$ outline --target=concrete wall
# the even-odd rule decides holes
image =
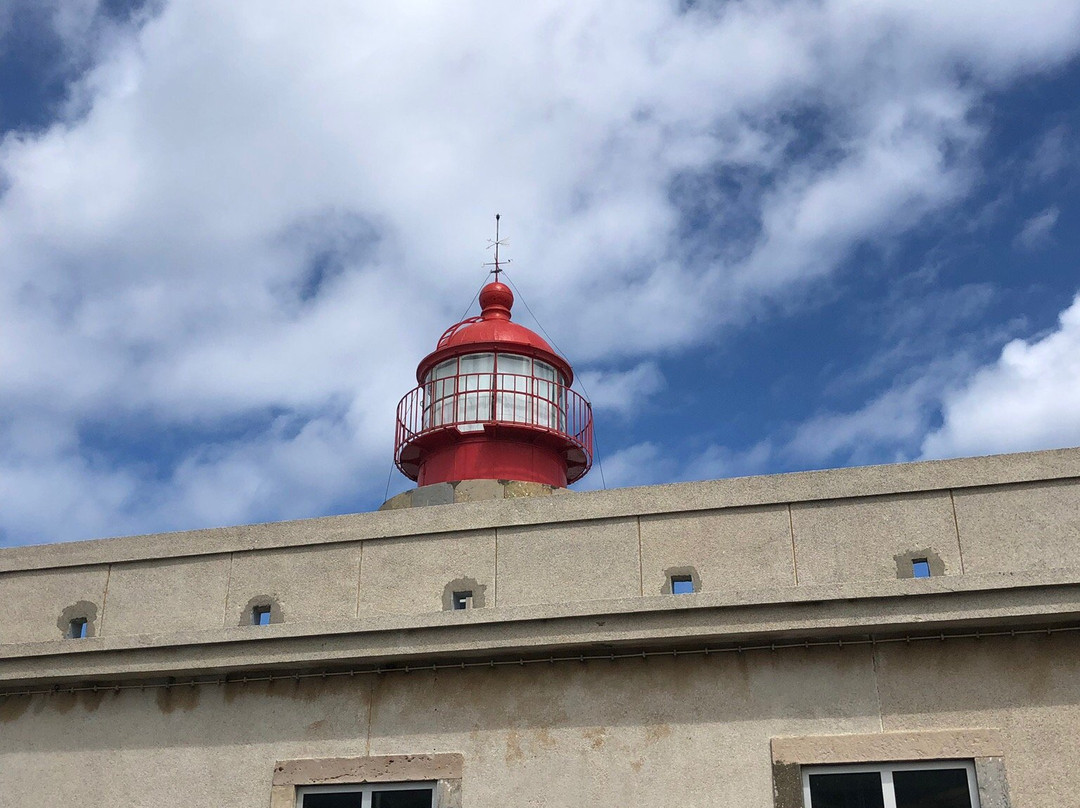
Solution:
[[[717,594],[856,582],[891,581],[912,576],[912,558],[927,558],[935,576],[987,575],[1080,567],[1080,449],[1055,452],[628,489],[525,500],[468,503],[295,522],[0,551],[0,596],[21,607],[0,616],[0,643],[60,640],[64,616],[77,604],[94,613],[93,632],[103,637],[221,629],[246,623],[255,600],[273,602],[275,622],[304,623],[366,618],[384,614],[423,615],[443,610],[454,582],[470,582],[486,607],[582,602],[662,595],[672,572],[693,573],[699,592]]]
[[[0,806],[218,806],[266,808],[276,760],[451,752],[464,754],[463,805],[471,808],[660,805],[767,808],[773,805],[770,741],[774,737],[970,728],[1000,729],[1013,808],[1069,808],[1080,791],[1080,737],[1080,634],[870,645],[536,665],[254,683],[15,697],[0,701]]]
[[[584,805],[774,806],[772,738],[964,729],[999,730],[1013,807],[1071,808],[1080,789],[1080,630],[1080,449],[1049,452],[419,508],[303,521],[0,551],[0,758],[0,806],[268,806],[275,761],[441,753],[463,754],[462,806],[571,806]],[[447,613],[450,593],[459,587],[473,590],[478,610]],[[693,597],[666,594],[670,574],[691,574],[699,590]],[[89,640],[63,639],[68,620],[88,618]],[[248,625],[254,604],[270,606],[274,626]],[[928,558],[934,578],[911,580],[911,559]]]

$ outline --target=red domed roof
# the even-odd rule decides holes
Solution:
[[[568,363],[542,338],[530,329],[511,321],[511,310],[514,300],[512,289],[500,282],[496,281],[486,285],[478,297],[483,311],[480,316],[467,319],[448,328],[441,337],[434,352],[423,359],[417,369],[417,378],[421,383],[431,367],[445,359],[467,353],[494,351],[520,353],[542,359],[556,366],[565,377],[567,386],[572,383],[573,373]]]

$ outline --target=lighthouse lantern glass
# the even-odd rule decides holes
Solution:
[[[504,422],[535,423],[535,418],[530,419],[531,411],[529,392],[531,381],[532,360],[528,357],[502,353],[498,358],[498,390],[496,420]]]
[[[476,424],[491,420],[493,380],[492,373],[495,363],[494,354],[473,354],[462,356],[459,361],[458,393],[455,411],[455,422],[459,424]]]
[[[483,353],[466,355],[439,363],[425,376],[424,428],[453,425],[463,432],[482,428],[482,423],[490,421],[531,424],[558,431],[565,431],[566,412],[564,379],[551,364],[522,355]]]

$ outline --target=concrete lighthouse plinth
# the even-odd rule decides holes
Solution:
[[[530,497],[543,497],[574,492],[566,488],[528,481],[500,479],[483,479],[436,483],[408,490],[388,499],[378,510],[395,510],[436,505]]]

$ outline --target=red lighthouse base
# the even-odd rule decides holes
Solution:
[[[557,487],[567,487],[567,458],[563,455],[564,443],[530,431],[489,424],[474,434],[453,434],[452,441],[424,447],[423,458],[419,465],[417,483],[421,486],[442,482],[473,479],[516,480],[540,483]]]

